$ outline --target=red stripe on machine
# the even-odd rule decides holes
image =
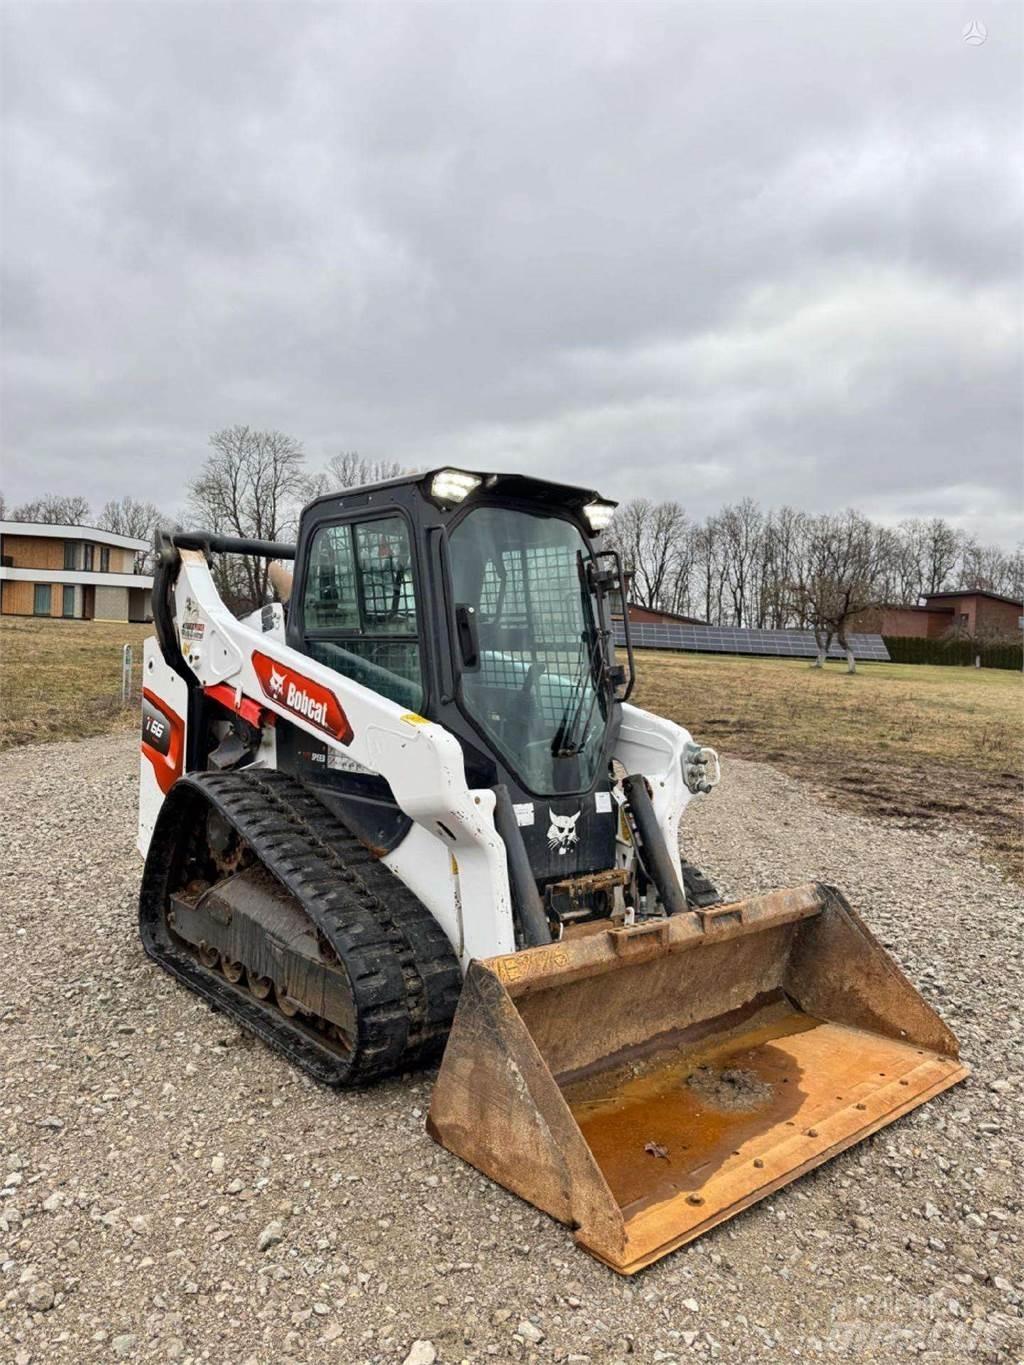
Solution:
[[[143,689],[141,751],[152,765],[156,779],[162,793],[166,795],[183,771],[185,727],[183,720],[168,704],[149,689]]]
[[[206,695],[237,714],[256,729],[260,729],[266,723],[273,724],[276,719],[276,714],[266,710],[258,703],[244,696],[239,695],[236,690],[226,683],[207,685],[204,689]]]
[[[277,706],[345,744],[350,743],[353,736],[352,727],[338,699],[329,688],[297,672],[288,665],[281,663],[258,651],[252,653],[252,665],[265,695]]]

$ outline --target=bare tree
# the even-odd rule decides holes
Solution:
[[[687,525],[686,513],[677,502],[654,503],[642,498],[630,501],[617,509],[609,530],[609,541],[619,549],[626,567],[632,574],[631,598],[643,607],[671,610],[667,602],[673,595],[674,568],[679,554],[679,543],[684,536]]]
[[[697,581],[696,600],[702,603],[702,613],[706,621],[712,624],[721,624],[723,616],[723,603],[725,587],[725,564],[723,550],[723,539],[718,518],[710,516],[696,531],[693,538],[694,552],[694,568]]]
[[[912,601],[922,594],[936,593],[954,585],[952,577],[961,553],[961,538],[958,532],[943,519],[937,517],[929,520],[913,519],[903,522],[900,529],[910,561],[916,569],[917,583]]]
[[[836,639],[846,654],[848,673],[856,672],[856,664],[850,638],[856,619],[881,605],[879,593],[879,565],[880,543],[878,529],[863,515],[851,509],[842,514],[807,518],[805,548],[798,576],[792,586],[794,606],[803,624],[813,631],[817,648],[816,669],[824,666],[832,640]]]
[[[46,494],[14,508],[10,514],[11,520],[31,522],[39,522],[54,525],[72,525],[89,524],[91,513],[90,505],[87,499],[80,495],[68,495]]]
[[[978,544],[941,518],[904,521],[897,529],[875,525],[858,513],[816,518],[787,505],[765,513],[751,498],[728,506],[699,525],[691,524],[677,502],[654,503],[641,497],[619,507],[609,533],[633,573],[632,596],[640,605],[683,614],[695,609],[711,624],[781,629],[795,625],[812,629],[811,618],[819,618],[825,654],[833,639],[846,638],[846,621],[856,614],[856,601],[870,601],[873,610],[885,604],[916,604],[923,593],[960,588],[982,588],[1019,598],[1024,581],[1024,546],[1012,555],[996,546]],[[836,615],[839,590],[851,592],[848,616]],[[868,580],[856,579],[855,568],[871,567]]]
[[[768,513],[761,543],[761,560],[757,577],[757,625],[762,628],[783,629],[792,624],[792,604],[789,597],[788,586],[797,576],[798,566],[804,535],[805,514],[790,506],[785,505]]]
[[[302,445],[284,433],[237,425],[215,433],[210,439],[211,451],[199,476],[188,486],[190,515],[206,529],[252,539],[281,540],[293,535],[307,488]],[[256,607],[268,600],[268,562],[251,556],[222,556],[215,570],[219,588],[236,610]]]
[[[764,518],[758,504],[750,497],[737,504],[724,507],[718,517],[726,583],[731,599],[733,624],[743,626],[748,624],[748,602],[759,559],[762,542]]]
[[[342,490],[381,482],[415,472],[415,470],[404,467],[396,461],[381,459],[371,460],[361,456],[355,450],[334,455],[324,468],[308,476],[305,490],[307,500]]]
[[[665,590],[667,609],[676,614],[691,615],[693,607],[693,587],[695,579],[696,551],[696,528],[685,516],[676,531],[675,549]]]
[[[4,520],[7,519],[7,506],[6,499],[3,493],[0,491],[0,520]]]
[[[1020,545],[1012,555],[1007,556],[1002,590],[1004,594],[1015,600],[1024,600],[1024,545]]]
[[[1013,576],[1013,556],[1008,555],[999,547],[980,544],[971,538],[964,538],[958,577],[958,587],[973,588],[1009,595]]]
[[[136,554],[135,572],[143,572],[152,564],[153,554],[152,544],[155,531],[162,519],[162,515],[153,503],[140,501],[127,495],[118,500],[111,500],[104,504],[96,523],[99,528],[126,537],[143,539],[149,542],[150,548]]]
[[[125,496],[118,500],[111,500],[105,503],[97,519],[97,527],[112,533],[134,538],[144,538],[151,535],[156,525],[160,522],[161,514],[154,504],[140,501],[130,496]]]
[[[406,469],[396,461],[383,459],[369,460],[355,452],[340,452],[329,460],[326,469],[332,489],[346,489],[386,481],[415,471]]]

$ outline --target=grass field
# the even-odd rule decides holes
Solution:
[[[0,617],[0,749],[24,743],[83,737],[137,724],[136,706],[120,707],[122,645],[133,645],[135,686],[140,679],[143,641],[153,631],[151,626],[111,623]]]
[[[815,784],[824,794],[860,810],[914,824],[944,819],[981,833],[998,859],[1021,871],[1021,778],[1024,753],[1024,678],[1012,671],[914,665],[868,664],[851,676],[837,663],[816,671],[803,661],[757,659],[638,651],[638,684],[634,701],[686,725],[698,739],[725,753],[773,763]]]
[[[851,677],[836,663],[819,672],[803,662],[638,651],[637,703],[675,719],[724,754],[767,761],[813,783],[824,796],[866,812],[914,824],[941,820],[979,832],[1002,862],[1020,871],[1022,850],[1021,791],[1024,678],[1010,671],[912,665],[865,665]],[[151,627],[0,617],[0,747],[85,736],[136,723],[136,709],[120,707],[121,646],[127,641],[135,650],[135,680],[140,676],[142,644]]]

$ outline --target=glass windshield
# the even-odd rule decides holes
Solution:
[[[607,689],[602,685],[603,655],[596,623],[596,608],[584,574],[591,553],[578,529],[567,520],[531,512],[484,506],[471,511],[449,535],[455,605],[472,608],[480,646],[476,667],[463,667],[462,689],[463,706],[529,790],[538,795],[579,792],[592,786],[601,757],[607,719]]]

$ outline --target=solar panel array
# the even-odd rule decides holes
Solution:
[[[676,623],[631,623],[630,632],[634,647],[639,648],[776,657],[813,658],[818,651],[811,631],[749,629],[737,627],[717,627]],[[889,662],[891,658],[880,634],[858,634],[849,637],[855,658],[861,661]],[[614,625],[615,643],[624,646],[625,638],[622,623],[618,620]],[[828,652],[829,659],[845,658],[844,652],[834,641]]]

